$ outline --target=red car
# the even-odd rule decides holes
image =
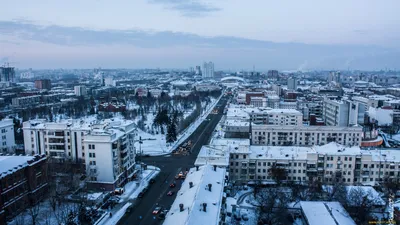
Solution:
[[[157,207],[153,210],[152,214],[156,215],[159,214],[162,209],[161,207]]]
[[[167,196],[171,196],[175,193],[173,191],[169,191],[167,194]]]
[[[177,185],[175,183],[171,183],[170,186],[172,188],[173,188]]]

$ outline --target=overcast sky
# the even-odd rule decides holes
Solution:
[[[400,0],[338,0],[334,1],[296,0],[246,0],[216,0],[212,1],[190,0],[75,0],[64,1],[44,0],[0,0],[3,9],[0,15],[0,60],[14,62],[16,67],[49,68],[63,67],[68,68],[115,67],[138,68],[150,67],[179,68],[188,68],[204,61],[214,61],[216,69],[248,69],[254,67],[261,69],[380,69],[400,67],[400,15]]]

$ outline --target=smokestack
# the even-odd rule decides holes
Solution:
[[[216,171],[217,166],[216,165],[212,166],[214,167],[214,171]]]
[[[211,193],[212,184],[208,184],[208,188]]]
[[[196,171],[200,170],[199,169],[199,166],[196,166]]]
[[[207,204],[208,203],[204,203],[202,204],[203,208],[203,211],[206,212]]]
[[[180,212],[184,211],[184,206],[181,202],[181,204],[179,204]]]
[[[190,189],[191,188],[193,187],[193,182],[189,182]]]

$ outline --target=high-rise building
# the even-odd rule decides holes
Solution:
[[[0,67],[0,82],[14,82],[15,76],[15,72],[14,67]]]
[[[196,66],[195,70],[195,74],[198,75],[202,74],[201,73],[201,67],[200,66]]]
[[[213,78],[214,76],[214,66],[213,62],[204,62],[203,66],[202,77],[205,78]]]
[[[50,79],[42,79],[40,80],[35,80],[35,88],[40,89],[45,89],[50,90],[51,88],[51,83]]]
[[[74,86],[74,91],[76,96],[86,96],[87,94],[87,92],[86,87],[81,85],[82,86]]]
[[[340,72],[332,72],[334,71],[330,72],[328,79],[328,82],[333,82],[340,83],[341,81],[341,76]]]
[[[293,77],[292,77],[288,79],[287,82],[287,89],[290,90],[296,90],[297,88],[297,79]]]

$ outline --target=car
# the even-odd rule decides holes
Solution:
[[[175,183],[171,183],[170,186],[170,188],[173,188],[177,185]]]
[[[131,205],[126,209],[126,213],[131,213],[134,209],[134,205],[133,204]]]
[[[150,179],[149,183],[151,184],[155,183],[155,179],[151,178],[153,179]]]
[[[152,214],[156,215],[160,213],[162,209],[160,206],[158,206],[153,210]]]
[[[118,195],[122,195],[124,192],[124,188],[116,188],[114,192],[114,194]]]
[[[174,193],[174,191],[169,191],[167,194],[167,196],[172,196]]]
[[[144,192],[142,191],[138,194],[138,198],[143,198],[144,194]]]

